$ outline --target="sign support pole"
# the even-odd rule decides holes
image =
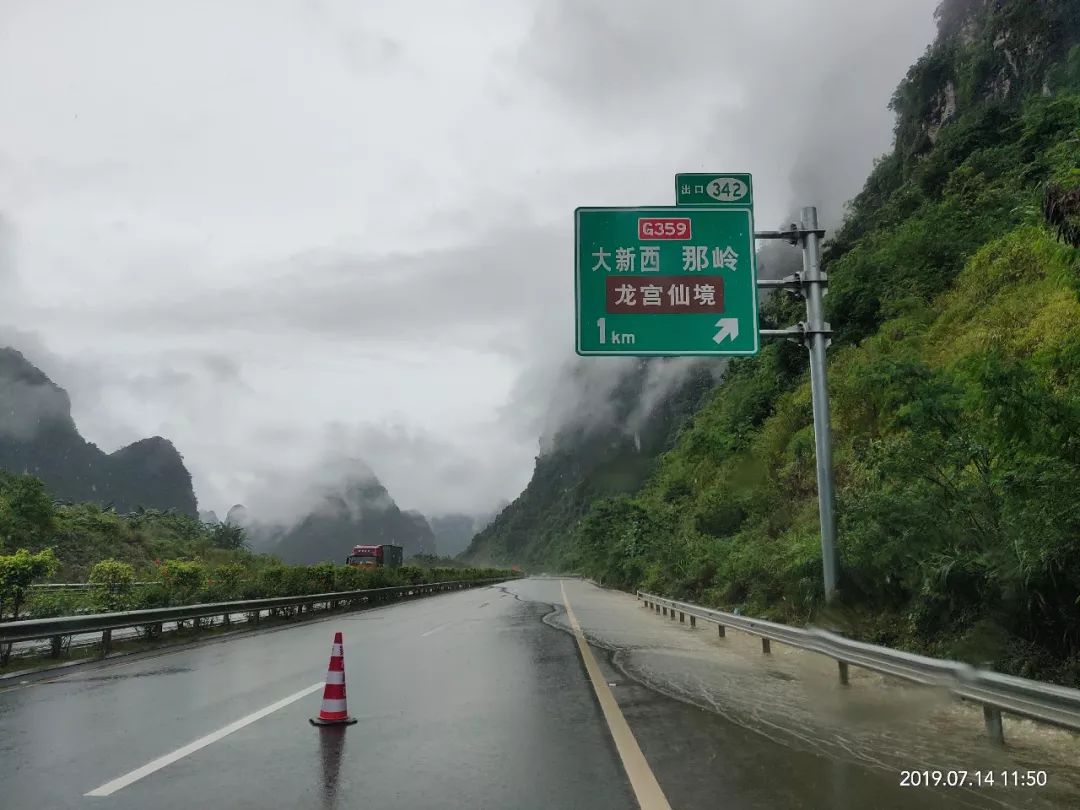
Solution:
[[[831,331],[824,321],[823,308],[824,288],[827,281],[820,267],[820,241],[816,207],[811,206],[802,208],[802,239],[804,276],[807,313],[806,342],[809,353],[818,489],[819,513],[825,594],[826,602],[831,602],[836,592],[838,573],[834,503],[834,489],[830,416],[827,382],[826,351]]]
[[[783,337],[801,342],[808,348],[810,370],[820,528],[825,599],[828,604],[836,595],[839,565],[836,547],[835,511],[831,429],[827,381],[826,351],[830,342],[831,328],[824,320],[823,299],[828,278],[820,268],[820,239],[824,232],[819,228],[816,207],[810,206],[802,208],[800,226],[784,232],[760,232],[754,235],[760,239],[784,239],[801,244],[803,255],[803,271],[801,275],[781,280],[758,281],[759,288],[798,288],[806,301],[807,321],[788,329],[760,330],[761,337]]]

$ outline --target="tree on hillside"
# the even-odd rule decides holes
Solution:
[[[236,550],[247,548],[246,536],[242,527],[226,523],[207,523],[206,526],[209,531],[212,544],[218,548]]]
[[[1053,227],[1059,239],[1074,247],[1080,248],[1080,169],[1074,171],[1076,185],[1072,189],[1058,184],[1048,184],[1044,196],[1044,215],[1048,224]]]
[[[52,501],[41,480],[29,475],[12,475],[0,472],[0,548],[20,546],[36,547],[46,540],[55,527],[55,511]]]

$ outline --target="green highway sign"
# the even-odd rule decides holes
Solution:
[[[752,208],[681,207],[579,208],[575,211],[576,350],[579,355],[753,355],[759,351],[758,310]]]
[[[676,205],[739,207],[751,208],[753,203],[752,180],[750,173],[685,173],[676,175]]]

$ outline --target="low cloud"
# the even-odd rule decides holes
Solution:
[[[727,358],[677,357],[650,363],[647,368],[639,399],[635,407],[626,419],[624,431],[629,435],[634,436],[642,429],[657,407],[686,381],[691,372],[702,369],[708,371],[714,382],[720,382],[729,362]]]
[[[274,468],[267,461],[259,464],[260,474],[242,485],[246,492],[243,501],[253,519],[261,523],[291,527],[309,513],[322,507],[329,496],[343,500],[350,509],[370,508],[383,509],[394,503],[403,511],[416,510],[427,516],[455,513],[483,514],[505,499],[492,497],[492,492],[519,491],[526,483],[519,463],[505,463],[499,455],[483,458],[491,444],[480,444],[478,436],[462,436],[457,444],[411,426],[390,423],[361,425],[335,423],[324,426],[320,436],[306,436],[306,444],[313,450],[306,459]],[[368,493],[358,499],[358,491],[377,481],[389,491],[388,498]]]
[[[260,332],[270,328],[336,340],[353,339],[426,347],[446,342],[518,356],[530,346],[530,325],[538,313],[565,308],[573,293],[564,265],[569,251],[558,233],[546,228],[533,227],[491,234],[487,241],[465,247],[377,257],[322,251],[296,256],[222,289],[196,292],[175,300],[151,301],[133,311],[124,303],[83,315],[86,322],[108,316],[119,333],[140,333],[152,327],[158,334],[189,334],[194,330]],[[271,285],[263,279],[268,276],[275,278]]]
[[[525,486],[538,448],[567,426],[610,426],[612,393],[637,360],[573,355],[573,207],[671,202],[675,172],[720,169],[753,172],[759,227],[770,227],[803,204],[817,204],[829,229],[890,139],[890,92],[933,35],[932,0],[794,2],[737,5],[695,0],[664,6],[642,0],[520,0],[460,7],[315,0],[272,5],[242,0],[217,8],[175,3],[164,10],[119,0],[104,10],[34,4],[5,17],[0,106],[24,111],[0,131],[0,290],[8,307],[9,340],[71,394],[73,416],[84,436],[108,451],[151,434],[172,439],[192,472],[201,507],[223,513],[236,501],[286,521],[304,512],[353,458],[366,461],[401,506],[426,512],[480,512]],[[643,401],[628,423],[637,425],[694,362],[652,363]],[[762,276],[781,277],[800,267],[797,249],[769,244],[761,252]]]
[[[501,418],[522,436],[539,437],[539,452],[546,453],[554,449],[556,439],[563,430],[578,429],[587,431],[608,428],[617,423],[612,395],[619,383],[637,364],[637,358],[602,357],[541,364],[537,363],[520,376],[507,402],[501,410]]]
[[[0,434],[19,441],[26,441],[32,439],[40,428],[50,423],[67,418],[69,410],[68,398],[62,391],[46,384],[33,384],[20,381],[4,380],[0,388]]]

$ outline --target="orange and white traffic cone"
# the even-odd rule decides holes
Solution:
[[[354,724],[358,721],[347,713],[342,632],[335,633],[323,696],[321,709],[318,718],[311,718],[310,722],[317,726]]]

